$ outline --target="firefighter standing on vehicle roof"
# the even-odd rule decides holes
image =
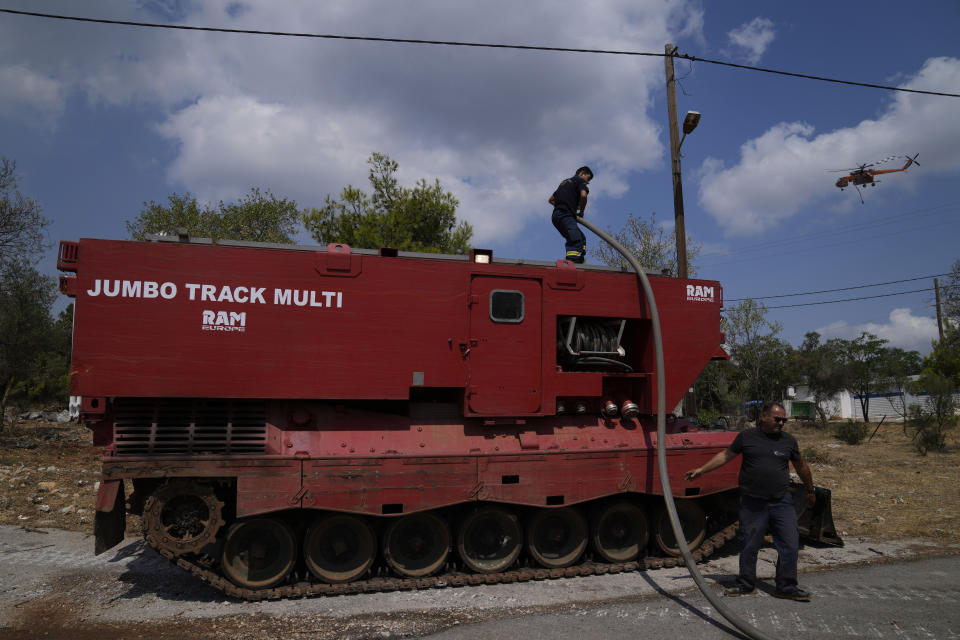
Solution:
[[[589,191],[588,185],[593,177],[593,172],[588,166],[579,167],[574,176],[563,181],[549,199],[549,203],[555,207],[552,216],[552,223],[565,239],[566,259],[575,263],[581,263],[585,262],[586,246],[586,239],[577,222],[576,217],[583,216]]]

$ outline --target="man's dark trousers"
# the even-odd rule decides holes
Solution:
[[[789,492],[781,500],[771,500],[742,495],[740,499],[740,527],[743,537],[743,546],[739,560],[739,574],[736,585],[752,589],[757,585],[756,566],[759,549],[768,530],[772,536],[778,552],[775,582],[777,592],[794,593],[798,588],[797,572],[799,541],[796,514],[791,496]]]
[[[583,262],[583,258],[585,253],[586,239],[576,220],[576,215],[560,209],[555,209],[552,216],[552,222],[555,227],[564,237],[566,241],[565,246],[567,259],[571,259],[576,262]]]

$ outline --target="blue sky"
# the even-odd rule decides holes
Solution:
[[[188,32],[80,23],[0,14],[0,154],[17,162],[21,191],[39,201],[51,224],[50,239],[126,238],[125,222],[139,214],[144,202],[188,191],[203,200],[236,200],[255,186],[314,207],[349,183],[366,187],[366,157],[377,150],[398,160],[402,182],[437,178],[462,201],[457,214],[475,227],[475,243],[501,256],[551,260],[562,256],[562,240],[550,224],[546,199],[560,180],[584,163],[596,170],[587,215],[607,229],[618,230],[629,213],[673,223],[663,58],[461,48]],[[702,247],[697,274],[722,282],[727,300],[857,286],[945,273],[960,254],[955,236],[960,227],[960,100],[797,79],[678,60],[678,111],[701,111],[700,127],[684,141],[683,173],[687,232]],[[871,83],[960,93],[960,6],[953,0],[912,3],[877,1],[863,7],[789,3],[658,0],[529,1],[359,0],[303,2],[0,0],[0,7],[98,18],[267,30],[661,52],[668,41],[693,56]],[[769,310],[788,341],[797,346],[808,330],[845,338],[870,330],[898,346],[927,352],[936,332],[932,293],[917,293],[858,301]],[[834,188],[834,169],[916,152],[921,166],[888,176],[863,196]],[[762,300],[770,306],[909,291],[933,285],[927,280],[813,296]],[[39,266],[54,275],[54,251]]]

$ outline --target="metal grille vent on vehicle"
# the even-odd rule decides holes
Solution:
[[[185,454],[239,454],[266,453],[266,419],[264,402],[257,400],[233,400],[128,398],[117,400],[114,413],[114,443],[118,455]]]

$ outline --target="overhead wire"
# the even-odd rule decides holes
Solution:
[[[663,57],[670,56],[695,62],[699,62],[811,80],[901,92],[960,98],[960,94],[860,82],[735,63],[679,53],[675,48],[672,53],[646,52],[639,51],[510,44],[386,37],[312,33],[170,24],[74,16],[0,8],[0,13],[69,21],[148,28],[252,35],[392,43],[519,50],[629,56]]]
[[[828,301],[823,301],[804,303],[800,303],[781,305],[766,306],[767,309],[776,309],[807,306],[814,306],[854,301],[872,299],[927,292],[933,292],[933,287],[892,293],[841,299]]]
[[[928,287],[920,289],[867,296],[803,303],[798,303],[782,305],[763,306],[766,310],[808,306],[815,306],[862,300],[874,299],[919,293],[932,293],[936,290],[932,287]],[[960,285],[940,285],[941,292],[948,289],[960,288]],[[748,300],[748,298],[737,300]]]
[[[710,60],[679,53],[675,57],[725,66],[775,74],[806,79],[857,86],[914,93],[952,97],[960,97],[960,94],[955,94],[903,88],[894,88],[889,86],[870,83],[866,83],[792,72],[740,64],[723,61]]]
[[[858,285],[847,287],[816,291],[783,294],[766,296],[754,296],[747,298],[726,298],[725,300],[729,302],[743,301],[748,299],[757,300],[791,297],[829,293],[881,286],[896,284],[939,277],[944,277],[951,274],[945,273],[899,280],[870,284]]]

